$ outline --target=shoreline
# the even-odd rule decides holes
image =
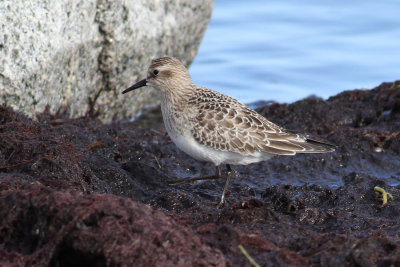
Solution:
[[[289,104],[274,103],[257,109],[260,114],[288,129],[324,139],[338,147],[337,152],[320,155],[298,155],[291,157],[276,157],[268,161],[246,166],[232,166],[235,172],[224,209],[217,209],[215,204],[225,181],[221,179],[172,187],[167,185],[169,180],[207,174],[214,170],[212,165],[191,159],[177,148],[162,129],[143,129],[125,119],[106,124],[95,118],[85,117],[72,119],[44,112],[32,120],[8,107],[0,106],[0,248],[0,265],[9,265],[18,262],[23,266],[34,264],[46,266],[85,263],[89,265],[167,265],[186,266],[190,265],[241,266],[249,264],[239,245],[259,264],[276,266],[295,265],[355,266],[400,264],[400,184],[392,183],[400,180],[400,81],[393,83],[384,83],[374,89],[346,91],[328,99],[308,98]],[[383,206],[380,196],[373,191],[377,185],[393,195],[394,199]],[[329,186],[329,181],[340,182],[336,187]]]

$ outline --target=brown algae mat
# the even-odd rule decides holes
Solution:
[[[325,101],[317,98],[309,98],[290,104],[271,104],[257,110],[270,120],[291,130],[304,133],[336,145],[337,151],[329,154],[276,157],[269,161],[245,166],[233,166],[235,173],[228,193],[226,206],[217,210],[216,205],[224,183],[224,179],[200,182],[171,187],[167,182],[174,179],[213,174],[214,168],[210,163],[202,163],[188,157],[175,146],[163,130],[143,129],[128,121],[120,121],[105,125],[95,118],[70,119],[44,112],[33,121],[7,107],[0,107],[0,266],[251,266],[256,263],[262,266],[400,266],[400,82],[383,84],[372,90],[356,90],[344,92]],[[382,195],[373,190],[378,185],[394,197],[382,206]]]

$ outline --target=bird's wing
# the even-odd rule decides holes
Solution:
[[[192,134],[196,141],[203,145],[219,150],[237,152],[251,155],[259,152],[286,155],[293,155],[297,153],[320,153],[334,151],[333,146],[308,139],[302,135],[293,133],[269,121],[253,110],[234,99],[216,92],[207,90],[207,97],[203,97],[203,101],[193,101],[198,111],[197,115],[193,120],[193,127]]]

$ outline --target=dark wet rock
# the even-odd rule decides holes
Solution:
[[[317,98],[310,98],[291,104],[271,104],[257,110],[269,119],[294,131],[310,134],[313,138],[325,140],[337,146],[336,153],[274,158],[269,161],[247,166],[234,166],[234,176],[227,194],[227,203],[221,210],[215,207],[224,185],[224,179],[213,180],[171,187],[167,182],[173,179],[214,174],[214,166],[191,159],[175,146],[161,127],[156,130],[138,128],[136,122],[120,121],[106,125],[90,117],[72,119],[46,112],[38,115],[35,122],[5,106],[0,108],[0,266],[18,262],[19,266],[43,265],[62,266],[77,264],[102,266],[137,265],[186,266],[190,265],[251,266],[239,248],[240,244],[261,266],[372,266],[400,265],[400,101],[399,82],[384,84],[372,90],[359,90],[344,92],[325,101]],[[384,188],[395,197],[383,207],[381,197],[374,192],[375,185]]]

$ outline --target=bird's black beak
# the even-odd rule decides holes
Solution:
[[[145,79],[143,79],[122,92],[122,94],[124,94],[128,92],[139,88],[147,85],[147,80]]]

